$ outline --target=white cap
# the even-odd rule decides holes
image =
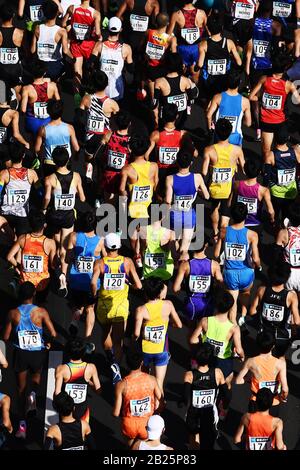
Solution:
[[[118,33],[121,31],[122,27],[122,21],[117,17],[112,17],[109,21],[108,28],[109,32]]]
[[[146,427],[148,434],[148,439],[153,440],[159,439],[161,437],[163,430],[165,426],[164,420],[161,416],[157,415],[154,415],[150,417]]]
[[[105,236],[105,246],[109,249],[119,249],[121,246],[121,240],[120,235],[119,235],[115,233],[109,233],[109,234]]]

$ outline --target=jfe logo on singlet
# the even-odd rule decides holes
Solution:
[[[300,265],[300,248],[291,248],[289,251],[289,253],[290,263],[292,267],[299,267]]]
[[[213,406],[215,399],[215,391],[214,389],[210,389],[208,390],[193,390],[192,401],[192,406],[196,408],[202,408],[209,407]]]
[[[249,449],[252,450],[258,451],[259,450],[272,450],[272,439],[269,437],[249,437]]]
[[[179,150],[179,148],[177,147],[160,147],[159,150],[159,162],[165,165],[170,165],[175,163],[176,162],[177,154]]]
[[[280,95],[274,95],[264,92],[262,98],[262,102],[265,109],[274,110],[280,110],[282,106],[282,96]]]
[[[30,8],[30,19],[32,22],[41,21],[43,18],[43,14],[42,5],[31,5]]]
[[[263,318],[267,320],[268,321],[275,321],[280,322],[283,320],[284,316],[284,306],[280,306],[272,304],[266,303],[263,304],[262,314]]]
[[[269,42],[268,41],[258,40],[253,40],[253,48],[255,56],[259,58],[263,58],[267,55],[266,54],[269,44]]]
[[[104,279],[103,286],[105,290],[123,290],[125,286],[125,280],[126,274],[124,273],[119,273],[115,274],[105,273],[104,275]]]
[[[130,21],[131,27],[133,31],[142,32],[146,32],[148,28],[149,19],[147,16],[143,16],[132,14],[130,16]]]
[[[23,263],[23,271],[26,273],[42,273],[43,271],[43,267],[44,259],[42,255],[29,255],[23,254],[22,265]]]
[[[93,271],[94,261],[94,257],[83,256],[79,256],[76,261],[76,268],[78,272],[83,273],[92,273]]]
[[[146,186],[136,186],[136,184],[133,188],[132,195],[132,202],[149,202],[151,199],[151,189],[150,185]]]
[[[14,189],[8,189],[7,197],[7,201],[8,205],[22,207],[27,201],[29,197],[29,190],[25,189],[24,190]]]
[[[164,46],[160,45],[154,44],[148,41],[146,49],[146,53],[150,59],[159,60],[161,59],[164,53]]]
[[[19,58],[18,49],[16,48],[5,48],[1,47],[0,50],[0,63],[4,65],[10,64],[11,65],[16,64],[19,62]]]
[[[119,170],[123,168],[126,162],[126,154],[124,153],[111,150],[108,150],[108,167],[113,168],[117,170]]]
[[[246,258],[246,247],[244,244],[240,244],[236,243],[226,242],[225,245],[225,256],[227,261],[244,261]]]
[[[181,31],[181,35],[184,40],[189,44],[194,44],[200,37],[200,30],[198,27],[195,27],[191,28],[182,28]]]
[[[232,177],[232,169],[230,168],[213,168],[212,178],[212,182],[215,183],[226,183],[231,181]]]
[[[101,117],[90,116],[88,119],[87,128],[88,132],[101,133],[105,132],[104,131],[104,117],[100,116]]]
[[[184,111],[187,107],[187,97],[185,93],[182,93],[182,94],[171,96],[168,97],[167,100],[169,104],[176,104],[177,107],[179,112]]]
[[[209,290],[211,283],[211,277],[210,275],[204,276],[206,275],[190,275],[189,278],[189,290],[193,293],[207,293]]]
[[[75,194],[71,193],[69,194],[55,194],[55,199],[54,204],[55,206],[55,210],[70,210],[74,209],[75,203]]]
[[[158,344],[162,343],[164,341],[165,337],[165,328],[162,324],[162,326],[145,326],[144,333],[144,339],[153,343]]]
[[[289,17],[292,11],[292,5],[288,3],[280,2],[275,2],[277,1],[273,2],[273,16],[278,17],[282,17],[284,18]]]
[[[151,268],[154,269],[163,268],[163,270],[166,266],[165,254],[163,253],[146,253],[145,258],[145,264]]]
[[[257,199],[255,198],[249,198],[242,196],[238,195],[237,201],[240,202],[244,203],[246,206],[247,204],[248,214],[256,214],[257,212]]]
[[[207,62],[207,70],[209,75],[224,75],[226,74],[226,70],[227,60],[225,59],[219,59],[215,60],[209,59]]]
[[[75,404],[79,404],[84,402],[86,401],[87,391],[87,385],[85,384],[68,383],[65,385],[65,389],[66,393],[73,398]]]
[[[286,186],[294,182],[296,178],[296,168],[291,168],[293,169],[278,169],[277,172],[278,185],[282,186]]]
[[[89,30],[89,25],[85,24],[75,23],[73,25],[73,29],[75,33],[76,40],[81,41],[85,40],[88,32]]]
[[[134,400],[130,400],[130,412],[131,416],[133,416],[140,417],[150,413],[151,411],[151,400],[150,396],[149,396],[142,399]]]
[[[41,338],[39,332],[37,331],[21,330],[23,331],[18,331],[18,333],[19,347],[23,350],[29,350],[41,348]]]
[[[254,4],[250,4],[241,2],[237,2],[233,5],[235,5],[234,12],[234,17],[238,19],[240,19],[249,20],[253,18],[254,14]]]
[[[224,355],[225,350],[225,346],[224,342],[214,340],[214,339],[209,338],[208,337],[206,341],[214,347],[214,356],[218,356],[219,357]]]

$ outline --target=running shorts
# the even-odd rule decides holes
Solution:
[[[92,53],[92,51],[95,45],[95,41],[91,41],[85,40],[84,41],[77,43],[79,42],[71,42],[70,45],[70,50],[73,56],[76,58],[82,57],[86,59],[89,59]]]
[[[146,428],[147,423],[149,419],[149,417],[123,417],[122,420],[121,430],[123,435],[130,439],[136,439],[138,438],[143,440],[147,439],[148,434]]]
[[[254,280],[254,269],[246,267],[242,269],[224,269],[223,274],[225,284],[228,289],[236,291],[237,290],[241,291],[246,289],[250,287]]]
[[[112,299],[108,298],[103,300],[100,296],[97,302],[97,306],[96,310],[97,318],[100,324],[106,324],[120,322],[124,322],[128,319],[129,313],[129,303],[128,299],[123,299],[117,302]]]
[[[16,373],[19,373],[27,371],[31,371],[32,373],[36,373],[41,371],[46,358],[47,350],[35,351],[26,351],[19,348],[15,348],[14,359],[14,369]]]
[[[177,52],[179,53],[182,58],[184,65],[188,66],[189,67],[197,63],[199,58],[199,44],[185,45],[184,43],[183,45],[179,45],[177,48]]]

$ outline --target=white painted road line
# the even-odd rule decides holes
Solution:
[[[58,422],[58,416],[57,412],[53,408],[52,403],[55,386],[55,370],[58,365],[62,364],[63,354],[61,351],[50,351],[49,354],[48,369],[47,384],[46,401],[45,410],[44,431],[44,435],[45,435],[50,426]]]

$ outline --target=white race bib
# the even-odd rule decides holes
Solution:
[[[226,183],[231,182],[232,178],[232,169],[230,168],[213,168],[212,177],[212,182],[215,183]]]
[[[177,147],[159,147],[159,160],[161,164],[168,165],[174,164],[176,162],[177,154],[179,150],[179,148]]]
[[[31,255],[23,254],[22,261],[23,267],[23,271],[26,273],[42,273],[43,271],[44,257],[41,255]]]
[[[227,61],[226,59],[210,60],[210,58],[207,62],[207,66],[208,74],[211,75],[225,75],[226,73],[226,67]]]
[[[165,338],[165,327],[163,326],[145,326],[144,333],[144,339],[153,343],[158,344],[164,342]]]
[[[42,5],[31,5],[30,8],[30,20],[33,22],[41,21],[43,18],[43,16]]]
[[[134,400],[130,400],[130,412],[131,416],[135,416],[140,417],[150,413],[151,411],[151,400],[150,396],[149,396],[142,399]]]
[[[25,330],[21,331],[18,331],[18,337],[19,345],[22,350],[30,350],[34,349],[41,348],[41,340],[40,333],[37,331],[32,331]]]
[[[81,273],[93,273],[94,259],[94,257],[82,256],[78,256],[78,257],[76,261],[76,270]]]
[[[45,61],[52,59],[55,51],[55,46],[54,44],[40,43],[38,41],[37,46],[37,53],[40,60]]]
[[[292,267],[299,267],[300,265],[300,248],[291,248],[289,251],[290,263]]]
[[[191,28],[182,28],[181,31],[181,35],[184,40],[189,44],[194,44],[200,37],[200,30],[198,27],[195,27]]]
[[[214,405],[215,397],[215,389],[211,389],[207,390],[193,390],[192,401],[192,406],[196,408],[201,408],[210,407]]]
[[[274,110],[280,110],[282,106],[282,96],[280,95],[272,95],[265,92],[264,91],[262,98],[262,102],[265,109]]]
[[[117,170],[119,170],[123,168],[126,162],[126,154],[124,153],[119,152],[111,150],[108,150],[108,166]]]
[[[45,102],[35,102],[33,105],[34,116],[35,118],[44,119],[48,118],[49,116],[47,112],[47,103]]]
[[[269,437],[249,437],[249,449],[252,450],[258,451],[261,450],[272,450],[272,439]]]
[[[277,381],[261,381],[263,382],[259,382],[259,389],[266,388],[268,388],[273,394],[278,393],[280,393],[281,389],[281,384]]]
[[[156,254],[150,253],[146,253],[145,258],[145,265],[151,267],[152,269],[156,269],[160,268],[165,269],[166,265],[165,254],[163,253],[154,253]]]
[[[284,306],[280,306],[272,304],[264,303],[263,306],[262,312],[262,316],[265,320],[269,321],[273,321],[280,322],[283,320],[284,316]]]
[[[227,261],[245,261],[246,257],[246,247],[244,244],[240,244],[236,243],[226,242],[225,245],[225,257]]]
[[[202,275],[190,275],[189,278],[189,290],[193,293],[206,293],[209,291],[211,283],[211,276],[209,275],[206,276]]]
[[[222,357],[224,354],[225,350],[225,346],[224,342],[217,341],[209,338],[207,338],[206,341],[214,347],[214,356]]]
[[[241,2],[236,2],[235,5],[235,11],[234,16],[236,19],[240,19],[249,20],[253,18],[254,14],[254,4],[243,3]]]
[[[70,144],[63,144],[61,145],[51,145],[50,147],[51,157],[52,159],[52,154],[55,148],[60,147],[67,149],[69,157],[71,157],[71,149]],[[49,158],[48,156],[47,158]]]
[[[8,205],[14,206],[17,207],[23,207],[27,201],[29,197],[29,190],[25,189],[24,190],[12,189],[8,189],[7,197],[7,201]]]
[[[133,14],[131,14],[130,17],[130,21],[131,27],[133,31],[142,32],[143,32],[147,31],[148,27],[149,19],[147,16],[141,16]]]
[[[229,116],[225,115],[227,116],[220,115],[219,118],[219,119],[222,118],[226,119],[231,123],[232,127],[232,132],[235,132],[237,125],[237,120],[238,120],[237,116]]]
[[[16,48],[5,48],[1,47],[0,50],[0,63],[4,65],[11,64],[9,65],[16,64],[19,62],[19,58],[18,49]]]
[[[273,2],[273,16],[278,17],[285,17],[283,18],[289,17],[292,11],[292,5],[288,3],[280,2],[275,2],[277,1]]]
[[[147,44],[146,49],[146,53],[150,59],[159,60],[161,59],[163,55],[165,50],[164,46],[154,44],[148,41]]]
[[[107,74],[111,74],[115,75],[118,69],[119,65],[119,64],[118,60],[112,59],[107,59],[103,58],[102,60],[101,58],[101,69]]]
[[[76,446],[78,447],[73,447],[65,449],[61,449],[61,450],[66,451],[73,450],[77,451],[80,450],[84,450],[84,446]]]
[[[132,202],[150,202],[151,200],[151,189],[150,185],[146,186],[135,186],[133,187],[132,196]]]
[[[7,128],[5,127],[0,127],[0,144],[5,142],[5,141],[7,137]]]
[[[168,97],[167,100],[169,104],[176,104],[177,107],[179,112],[184,111],[187,107],[187,97],[185,93],[182,93],[182,94]]]
[[[283,169],[277,170],[278,185],[282,186],[286,186],[290,184],[295,181],[296,177],[296,168],[291,168],[293,169]]]
[[[115,274],[105,273],[104,276],[103,286],[105,290],[109,290],[118,291],[124,290],[126,274],[124,273],[119,273]]]
[[[105,125],[104,118],[102,117],[98,117],[90,116],[88,119],[87,128],[88,132],[103,133],[104,131],[104,123]]]
[[[255,56],[260,58],[264,58],[266,55],[267,50],[269,45],[269,42],[268,41],[258,40],[253,40],[253,47]]]
[[[248,214],[257,214],[257,199],[255,198],[249,198],[242,196],[238,195],[237,201],[240,202],[244,203],[246,206],[247,204]]]
[[[73,29],[75,33],[76,40],[79,41],[83,41],[86,37],[87,34],[89,30],[89,25],[85,24],[74,23],[73,25]]]
[[[87,391],[87,385],[85,384],[67,383],[65,386],[65,390],[67,394],[73,398],[75,404],[79,404],[84,402],[86,401]]]
[[[191,195],[175,195],[174,200],[174,204],[175,210],[180,211],[187,212],[191,210],[194,199],[195,198]]]
[[[55,198],[54,203],[56,211],[57,210],[61,210],[65,211],[74,209],[75,203],[75,194],[71,193],[69,194],[55,194]]]

